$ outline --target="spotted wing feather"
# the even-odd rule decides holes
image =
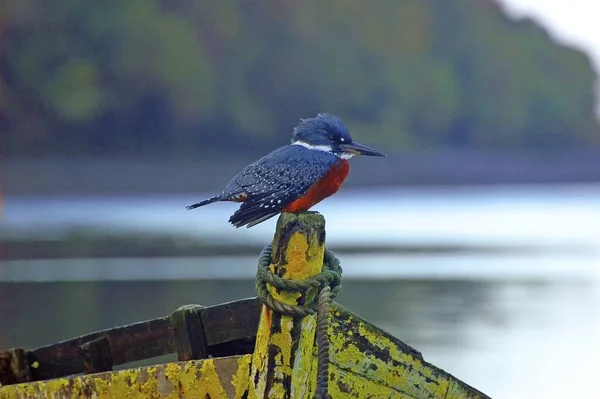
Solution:
[[[284,207],[305,194],[314,182],[323,177],[337,160],[335,155],[328,153],[311,150],[295,145],[289,145],[280,148],[250,165],[231,180],[222,195],[229,196],[243,192],[247,197],[240,207],[229,220],[234,226],[239,227],[246,225],[250,227],[270,218],[281,212]]]

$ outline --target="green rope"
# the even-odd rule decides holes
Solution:
[[[324,286],[319,293],[317,313],[317,323],[316,338],[318,349],[317,378],[317,384],[315,396],[315,399],[327,399],[330,397],[328,393],[328,377],[329,355],[329,345],[330,343],[327,334],[327,330],[330,312],[330,306],[332,298],[332,292],[329,286]]]
[[[326,285],[331,288],[331,294],[332,300],[337,295],[340,285],[342,270],[339,260],[335,257],[334,253],[325,248],[323,271],[318,275],[308,279],[302,280],[295,280],[285,279],[278,276],[270,271],[269,267],[272,261],[272,247],[270,243],[262,250],[259,258],[258,267],[256,278],[256,290],[258,298],[265,304],[278,312],[296,317],[301,317],[316,313],[317,302],[307,305],[289,305],[275,300],[267,289],[268,284],[280,290],[294,292],[298,292],[304,294],[311,288],[318,288],[319,290]]]
[[[272,272],[269,267],[272,262],[272,246],[269,244],[261,251],[256,278],[256,290],[258,298],[267,306],[277,312],[295,317],[303,317],[308,315],[317,314],[317,322],[316,339],[318,347],[318,359],[317,386],[315,398],[320,399],[328,397],[327,391],[329,355],[329,341],[327,335],[327,326],[329,317],[331,300],[336,296],[340,286],[342,271],[339,261],[331,250],[325,249],[323,264],[323,272],[311,278],[303,280],[293,280],[281,278]],[[318,300],[310,304],[300,305],[289,305],[276,300],[267,289],[268,284],[280,290],[305,294],[310,289],[317,288],[319,292]]]

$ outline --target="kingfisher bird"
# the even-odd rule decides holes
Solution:
[[[186,207],[189,210],[220,201],[241,202],[241,207],[230,217],[229,222],[237,228],[244,226],[248,228],[267,220],[282,212],[298,213],[306,211],[319,202],[337,192],[349,173],[349,159],[355,155],[386,156],[382,152],[370,147],[354,142],[340,117],[325,113],[319,113],[316,117],[304,119],[294,128],[291,143],[277,149],[248,166],[231,179],[222,192],[212,197]]]

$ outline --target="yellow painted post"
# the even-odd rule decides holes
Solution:
[[[313,350],[315,343],[316,315],[311,315],[301,318],[296,318],[278,313],[263,305],[258,329],[255,349],[253,353],[248,398],[310,398],[314,395],[316,382],[312,370],[313,364]],[[301,280],[313,277],[322,271],[325,245],[325,220],[319,213],[306,213],[297,214],[283,213],[279,218],[273,244],[271,271],[283,278]],[[307,305],[314,302],[318,293],[316,289],[309,290],[305,296],[298,293],[282,292],[269,286],[269,291],[275,300],[291,305]]]

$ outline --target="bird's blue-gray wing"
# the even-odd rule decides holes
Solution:
[[[236,176],[227,186],[223,193],[242,193],[246,198],[239,210],[234,213],[229,220],[234,226],[239,227],[246,225],[250,227],[276,215],[287,205],[304,195],[311,185],[323,177],[337,160],[336,156],[330,153],[309,150],[303,147],[294,145],[289,145],[280,148],[250,165]]]

